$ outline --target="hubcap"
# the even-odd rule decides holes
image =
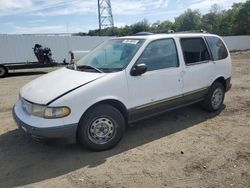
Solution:
[[[223,92],[221,88],[217,88],[214,92],[212,98],[212,106],[214,109],[218,109],[220,106],[222,102],[223,98]]]
[[[93,121],[89,128],[88,135],[89,139],[93,142],[97,144],[104,144],[108,142],[113,138],[115,131],[115,127],[113,123],[110,119],[105,117],[106,118],[99,118]]]

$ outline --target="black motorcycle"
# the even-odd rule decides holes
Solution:
[[[50,48],[46,47],[43,48],[43,46],[39,44],[35,44],[34,48],[33,49],[35,55],[38,61],[38,63],[45,64],[49,64],[54,63],[54,60],[52,58],[52,53]]]

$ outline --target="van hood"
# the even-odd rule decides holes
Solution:
[[[97,73],[77,71],[65,68],[60,69],[52,72],[38,78],[32,81],[27,84],[22,88],[21,89],[20,93],[22,97],[31,102],[39,104],[44,104],[44,105],[49,103],[58,97],[77,88],[87,84],[91,82],[104,76],[106,74],[104,73]]]

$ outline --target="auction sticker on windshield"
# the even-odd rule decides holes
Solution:
[[[136,44],[140,41],[138,40],[124,40],[123,43],[130,44]]]

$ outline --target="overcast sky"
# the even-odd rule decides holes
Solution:
[[[60,33],[86,32],[90,29],[98,29],[97,0],[71,0],[66,1],[60,0],[0,0],[0,33],[8,33],[12,34],[17,33]],[[188,8],[195,9],[199,9],[201,13],[207,13],[212,4],[216,3],[220,5],[222,9],[229,9],[234,2],[244,2],[247,0],[177,0],[111,0],[115,26],[119,27],[146,19],[151,23],[158,21],[169,20],[174,21],[174,18],[184,12]]]

